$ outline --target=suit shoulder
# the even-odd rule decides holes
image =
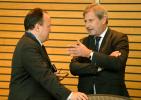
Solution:
[[[85,44],[87,42],[88,38],[88,36],[83,38],[82,39],[81,37],[80,42]]]
[[[37,41],[35,41],[29,37],[28,37],[24,35],[23,35],[21,39],[19,41],[17,45],[17,47],[20,47],[21,49],[25,49],[29,47],[38,47],[38,43],[35,42]]]
[[[110,29],[110,33],[114,36],[122,37],[123,36],[128,36],[126,34],[115,30]]]

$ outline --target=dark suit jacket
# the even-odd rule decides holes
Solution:
[[[41,46],[34,36],[30,33],[25,33],[18,43],[15,50],[12,61],[12,74],[10,86],[9,100],[66,100],[66,99],[69,95],[72,92],[66,88],[58,82],[58,80],[56,76],[53,72],[52,70],[51,63],[47,54],[44,48],[41,47]]]
[[[82,41],[83,44],[90,49],[92,49],[94,52],[92,59],[92,61],[87,58],[82,57],[74,58],[72,60],[70,64],[70,70],[73,75],[77,75],[79,76],[78,89],[80,91],[89,94],[93,94],[93,87],[95,83],[95,85],[97,94],[112,94],[124,96],[129,96],[124,82],[125,74],[125,68],[128,55],[129,51],[128,39],[126,35],[110,29],[108,29],[102,42],[99,52],[95,52],[93,48],[90,43],[91,42],[90,37],[90,36],[83,38]],[[117,50],[121,52],[121,56],[116,58],[117,57],[108,56],[114,51],[116,51]],[[103,70],[99,72],[97,71],[98,67],[101,67]]]

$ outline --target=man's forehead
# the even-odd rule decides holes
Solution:
[[[44,20],[50,21],[51,20],[50,16],[46,13],[44,13],[43,17],[44,15]]]
[[[90,11],[85,14],[85,18],[83,19],[92,18],[96,17],[95,13],[92,11]]]

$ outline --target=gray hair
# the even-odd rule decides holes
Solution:
[[[100,20],[105,16],[107,17],[106,24],[108,24],[108,13],[106,9],[102,6],[99,4],[91,4],[89,5],[85,8],[85,9],[83,13],[83,17],[85,17],[85,16],[89,11],[93,11],[94,13]]]

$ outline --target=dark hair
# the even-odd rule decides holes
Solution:
[[[32,10],[26,15],[24,22],[25,31],[29,30],[30,28],[32,30],[38,22],[40,24],[42,25],[43,23],[43,13],[46,11],[44,11],[40,8],[36,8]]]

